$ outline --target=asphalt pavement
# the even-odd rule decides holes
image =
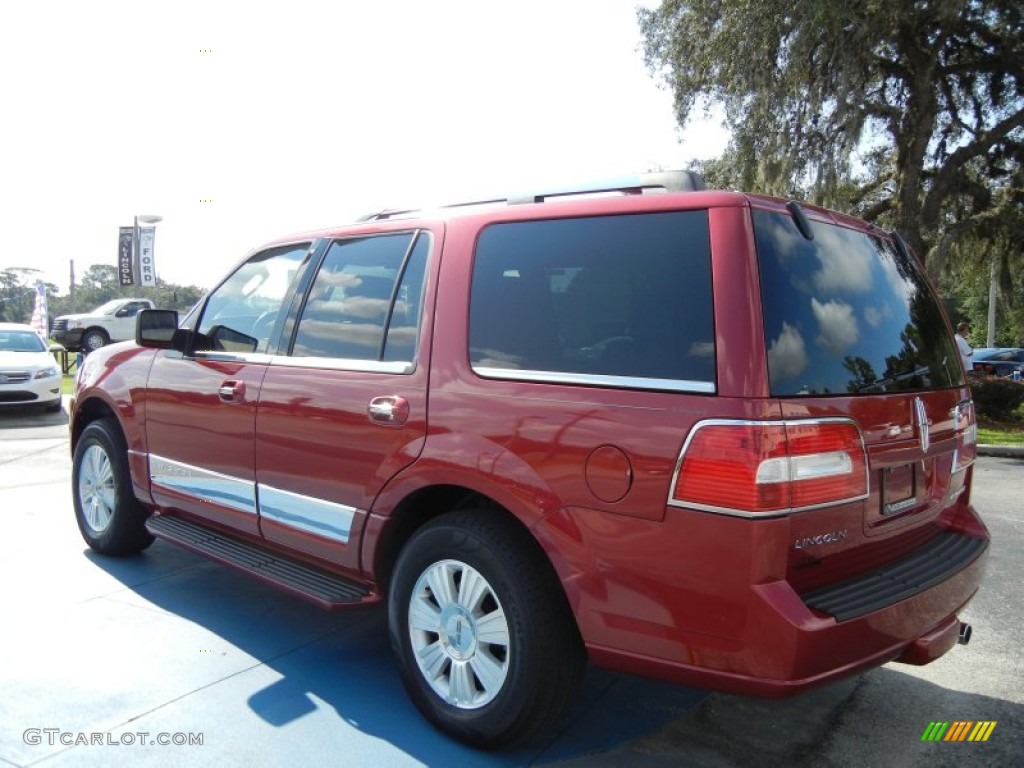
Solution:
[[[1024,461],[986,456],[977,463],[974,500],[994,533],[988,580],[963,617],[974,625],[974,640],[924,668],[894,664],[784,702],[714,694],[598,670],[589,672],[584,699],[563,732],[531,750],[486,754],[454,743],[427,725],[406,698],[390,659],[381,609],[328,613],[232,571],[159,541],[138,558],[110,559],[93,555],[80,539],[72,513],[66,415],[0,413],[0,518],[6,535],[0,565],[0,766],[218,766],[224,764],[366,766],[677,766],[1016,766],[1024,762],[1024,666],[1021,661],[1024,558],[1024,513],[1016,496],[1024,480]],[[930,721],[996,721],[988,742],[921,742]]]

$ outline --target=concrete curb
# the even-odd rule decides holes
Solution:
[[[978,444],[978,455],[983,456],[1024,459],[1024,446],[992,445]]]

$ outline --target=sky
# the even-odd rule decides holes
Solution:
[[[155,246],[157,273],[169,282],[209,288],[252,248],[289,233],[341,224],[379,208],[451,202],[662,168],[686,167],[691,159],[718,156],[729,136],[715,118],[677,130],[670,95],[643,66],[634,0],[519,0],[515,3],[450,0],[253,0],[55,1],[0,4],[0,243],[0,267],[32,267],[66,294],[72,259],[78,280],[91,264],[116,264],[118,229],[138,215],[160,215]]]

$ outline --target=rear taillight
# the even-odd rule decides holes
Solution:
[[[778,516],[802,509],[862,499],[867,496],[867,459],[862,436],[856,424],[846,419],[824,419],[762,422],[704,421],[696,425],[682,448],[668,504],[748,516]]]
[[[964,469],[973,463],[977,455],[977,423],[973,401],[965,400],[957,405],[954,410],[954,419],[956,426],[957,447],[955,455],[954,472]]]

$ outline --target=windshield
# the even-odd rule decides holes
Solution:
[[[90,314],[109,314],[113,312],[125,302],[120,299],[115,299],[107,302],[96,309]]]
[[[35,353],[45,351],[46,347],[41,338],[33,331],[0,331],[0,351],[29,352]]]
[[[810,222],[814,240],[806,239],[788,214],[755,210],[753,217],[759,263],[771,392],[773,396],[869,394],[896,391],[917,391],[962,385],[963,381],[958,355],[941,309],[915,259],[897,248],[891,240],[843,227],[815,221]]]

